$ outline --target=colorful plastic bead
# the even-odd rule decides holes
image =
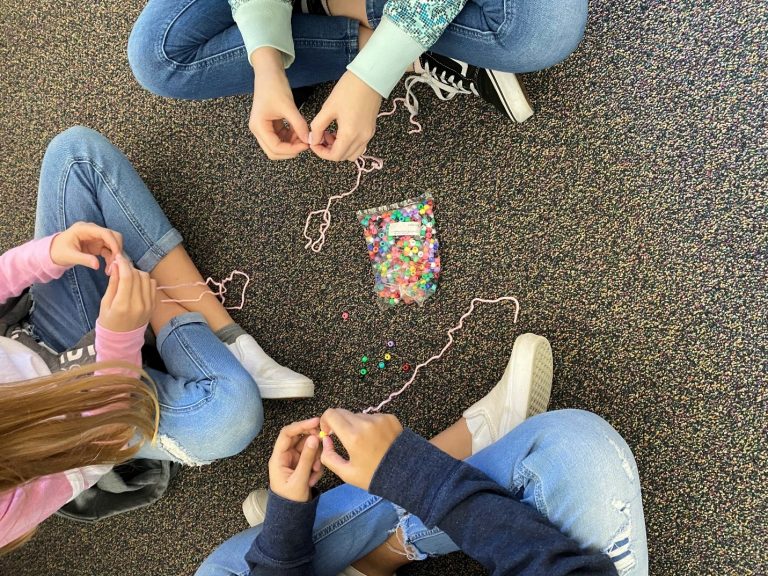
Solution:
[[[342,316],[342,319],[346,321],[347,320],[349,319],[350,315],[348,312],[344,311],[341,316]]]
[[[367,369],[363,368],[361,370],[360,368],[360,373],[363,377],[364,376],[368,373]]]
[[[403,364],[402,369],[403,372],[409,372],[411,368],[409,364],[408,363],[404,363],[406,364]]]
[[[378,364],[378,368],[380,369],[384,369],[386,367],[386,363],[384,361],[380,361]]]
[[[384,355],[384,359],[387,361],[391,360],[391,354],[388,353]]]
[[[365,364],[366,363],[368,362],[368,357],[364,355],[364,356],[361,357],[361,362]]]
[[[387,343],[387,345],[390,349],[391,348],[395,347],[395,342],[393,340],[389,340]]]

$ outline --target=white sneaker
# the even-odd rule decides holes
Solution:
[[[265,518],[268,498],[268,490],[264,489],[259,489],[251,492],[244,501],[242,505],[242,509],[245,517],[248,522],[249,526],[253,527],[262,524]]]
[[[546,411],[550,396],[553,373],[552,350],[546,337],[528,333],[519,336],[515,342],[511,356],[500,382],[483,398],[466,410],[463,414],[472,435],[472,453],[476,453],[500,439],[527,418]]]
[[[244,501],[242,507],[243,512],[250,526],[253,527],[262,524],[265,518],[268,498],[268,490],[264,489],[259,489],[251,492]],[[351,566],[349,566],[337,576],[367,576]]]
[[[309,378],[279,364],[267,355],[251,335],[247,334],[241,334],[234,343],[226,345],[231,351],[253,378],[258,386],[262,399],[306,398],[314,396],[314,384]]]

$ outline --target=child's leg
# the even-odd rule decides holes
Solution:
[[[128,161],[106,138],[88,128],[74,127],[55,137],[47,149],[42,165],[37,208],[36,237],[59,233],[78,221],[92,222],[117,231],[123,235],[124,250],[138,267],[149,271],[181,242],[181,235],[171,225]],[[73,345],[86,333],[94,328],[107,280],[103,270],[96,271],[82,267],[74,267],[58,280],[33,286],[34,307],[30,317],[37,333],[46,343],[59,351]]]
[[[639,476],[631,451],[619,434],[606,422],[594,414],[576,410],[564,410],[539,415],[525,421],[496,443],[467,459],[468,463],[481,470],[499,484],[518,494],[522,503],[532,506],[585,549],[602,551],[610,556],[621,576],[645,576],[648,572],[647,546]],[[429,556],[442,555],[458,549],[446,534],[437,528],[427,529],[418,518],[409,515],[400,525],[400,533],[389,537],[389,542],[353,565],[368,576],[390,575],[409,560],[393,550],[403,551],[403,541],[407,542],[407,553],[410,558],[423,559]]]
[[[647,546],[638,473],[631,452],[622,438],[599,416],[582,411],[568,410],[542,414],[527,420],[493,445],[466,460],[501,485],[520,495],[521,502],[536,508],[553,523],[585,548],[604,551],[612,558],[621,576],[643,576],[647,574]],[[315,524],[316,555],[314,568],[319,576],[334,576],[357,558],[367,558],[353,565],[369,576],[389,574],[410,560],[389,549],[385,542],[402,551],[404,537],[409,558],[420,559],[458,551],[458,547],[439,528],[429,529],[417,518],[406,514],[390,503],[349,485],[343,485],[322,495]],[[243,557],[262,527],[258,526],[239,534],[223,544],[201,566],[196,576],[229,576],[248,572]],[[450,449],[459,453],[467,440],[464,436]],[[391,534],[398,527],[399,536]]]
[[[254,73],[248,61],[242,37],[234,21],[229,3],[225,0],[149,0],[133,29],[128,44],[129,62],[136,78],[147,89],[162,96],[186,99],[204,99],[254,92]],[[292,20],[292,29],[296,58],[294,64],[286,71],[292,87],[308,86],[340,78],[358,49],[358,24],[346,18],[299,14],[295,14]]]
[[[187,312],[176,304],[160,304],[152,320],[153,327],[162,326],[157,333],[157,346],[168,373],[147,369],[156,385],[161,409],[159,429],[156,445],[144,445],[136,456],[147,458],[169,459],[192,465],[202,464],[233,455],[245,449],[260,431],[263,423],[263,412],[258,389],[250,376],[222,342],[216,337],[200,314]]]

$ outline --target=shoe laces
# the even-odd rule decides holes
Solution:
[[[460,94],[468,94],[479,96],[474,82],[469,81],[468,86],[463,86],[464,79],[457,79],[455,74],[451,74],[446,70],[439,71],[436,67],[432,67],[428,61],[423,63],[423,73],[407,78],[406,85],[410,79],[412,85],[416,83],[424,83],[431,87],[437,96],[444,101],[451,100]]]

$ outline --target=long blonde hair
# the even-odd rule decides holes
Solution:
[[[153,384],[144,370],[119,362],[90,365],[27,381],[0,384],[0,493],[13,489],[40,477],[90,465],[106,464],[115,465],[130,459],[148,439],[154,440],[159,420],[159,405]],[[0,555],[18,547],[31,537],[31,532],[0,549]]]

